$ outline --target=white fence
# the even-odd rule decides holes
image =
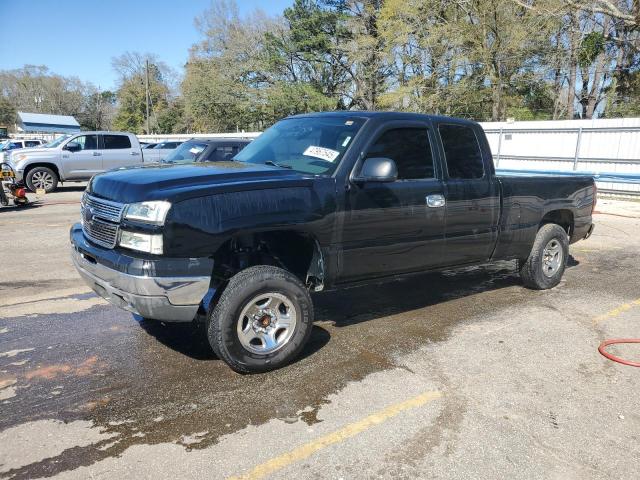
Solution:
[[[482,123],[493,153],[496,169],[506,171],[535,171],[570,174],[575,173],[586,173],[595,175],[600,191],[633,195],[640,195],[640,118],[552,121],[508,122]]]

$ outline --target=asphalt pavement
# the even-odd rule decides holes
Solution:
[[[640,203],[600,200],[593,238],[573,245],[566,275],[558,288],[542,292],[523,289],[513,262],[422,275],[403,280],[314,295],[318,320],[301,359],[280,370],[260,375],[240,375],[231,371],[209,348],[202,327],[144,321],[107,304],[84,285],[70,262],[68,229],[78,218],[82,186],[70,185],[27,209],[0,209],[0,478],[283,478],[385,478],[636,479],[640,462],[640,369],[613,363],[597,353],[599,342],[612,337],[640,337]],[[639,348],[611,347],[611,352],[640,361]]]

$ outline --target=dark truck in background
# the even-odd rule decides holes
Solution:
[[[569,255],[569,244],[588,237],[593,230],[592,215],[597,191],[592,177],[496,176],[485,133],[477,123],[445,117],[389,112],[335,112],[290,117],[275,124],[234,157],[233,161],[135,167],[96,175],[89,184],[82,203],[82,222],[73,226],[70,232],[74,265],[92,289],[112,303],[146,318],[168,322],[206,320],[208,340],[216,354],[238,372],[258,372],[280,367],[295,357],[309,338],[314,316],[310,292],[400,275],[510,259],[518,259],[524,286],[544,290],[559,284]]]

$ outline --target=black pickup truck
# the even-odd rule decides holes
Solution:
[[[234,157],[233,161],[125,168],[94,176],[81,201],[82,221],[71,228],[72,254],[76,267],[93,290],[112,303],[146,318],[170,322],[206,321],[208,338],[215,353],[238,372],[257,372],[277,368],[294,359],[308,339],[314,317],[310,292],[395,276],[506,259],[518,259],[524,286],[544,290],[559,284],[567,261],[569,244],[588,237],[593,230],[592,215],[597,196],[593,177],[496,176],[489,145],[478,123],[439,116],[385,112],[336,112],[295,116],[279,121]]]

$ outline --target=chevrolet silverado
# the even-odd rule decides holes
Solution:
[[[491,152],[482,128],[475,122],[445,117],[403,113],[350,111],[293,116],[276,123],[229,161],[170,164],[125,168],[95,175],[87,187],[81,206],[81,222],[71,228],[72,257],[80,274],[94,291],[115,305],[146,318],[169,322],[206,321],[208,340],[216,354],[238,372],[259,372],[281,367],[296,357],[311,334],[314,310],[310,292],[413,273],[454,268],[507,259],[517,260],[525,287],[547,290],[559,284],[566,267],[570,244],[589,237],[593,229],[592,216],[597,191],[592,176],[502,176],[495,173]]]

